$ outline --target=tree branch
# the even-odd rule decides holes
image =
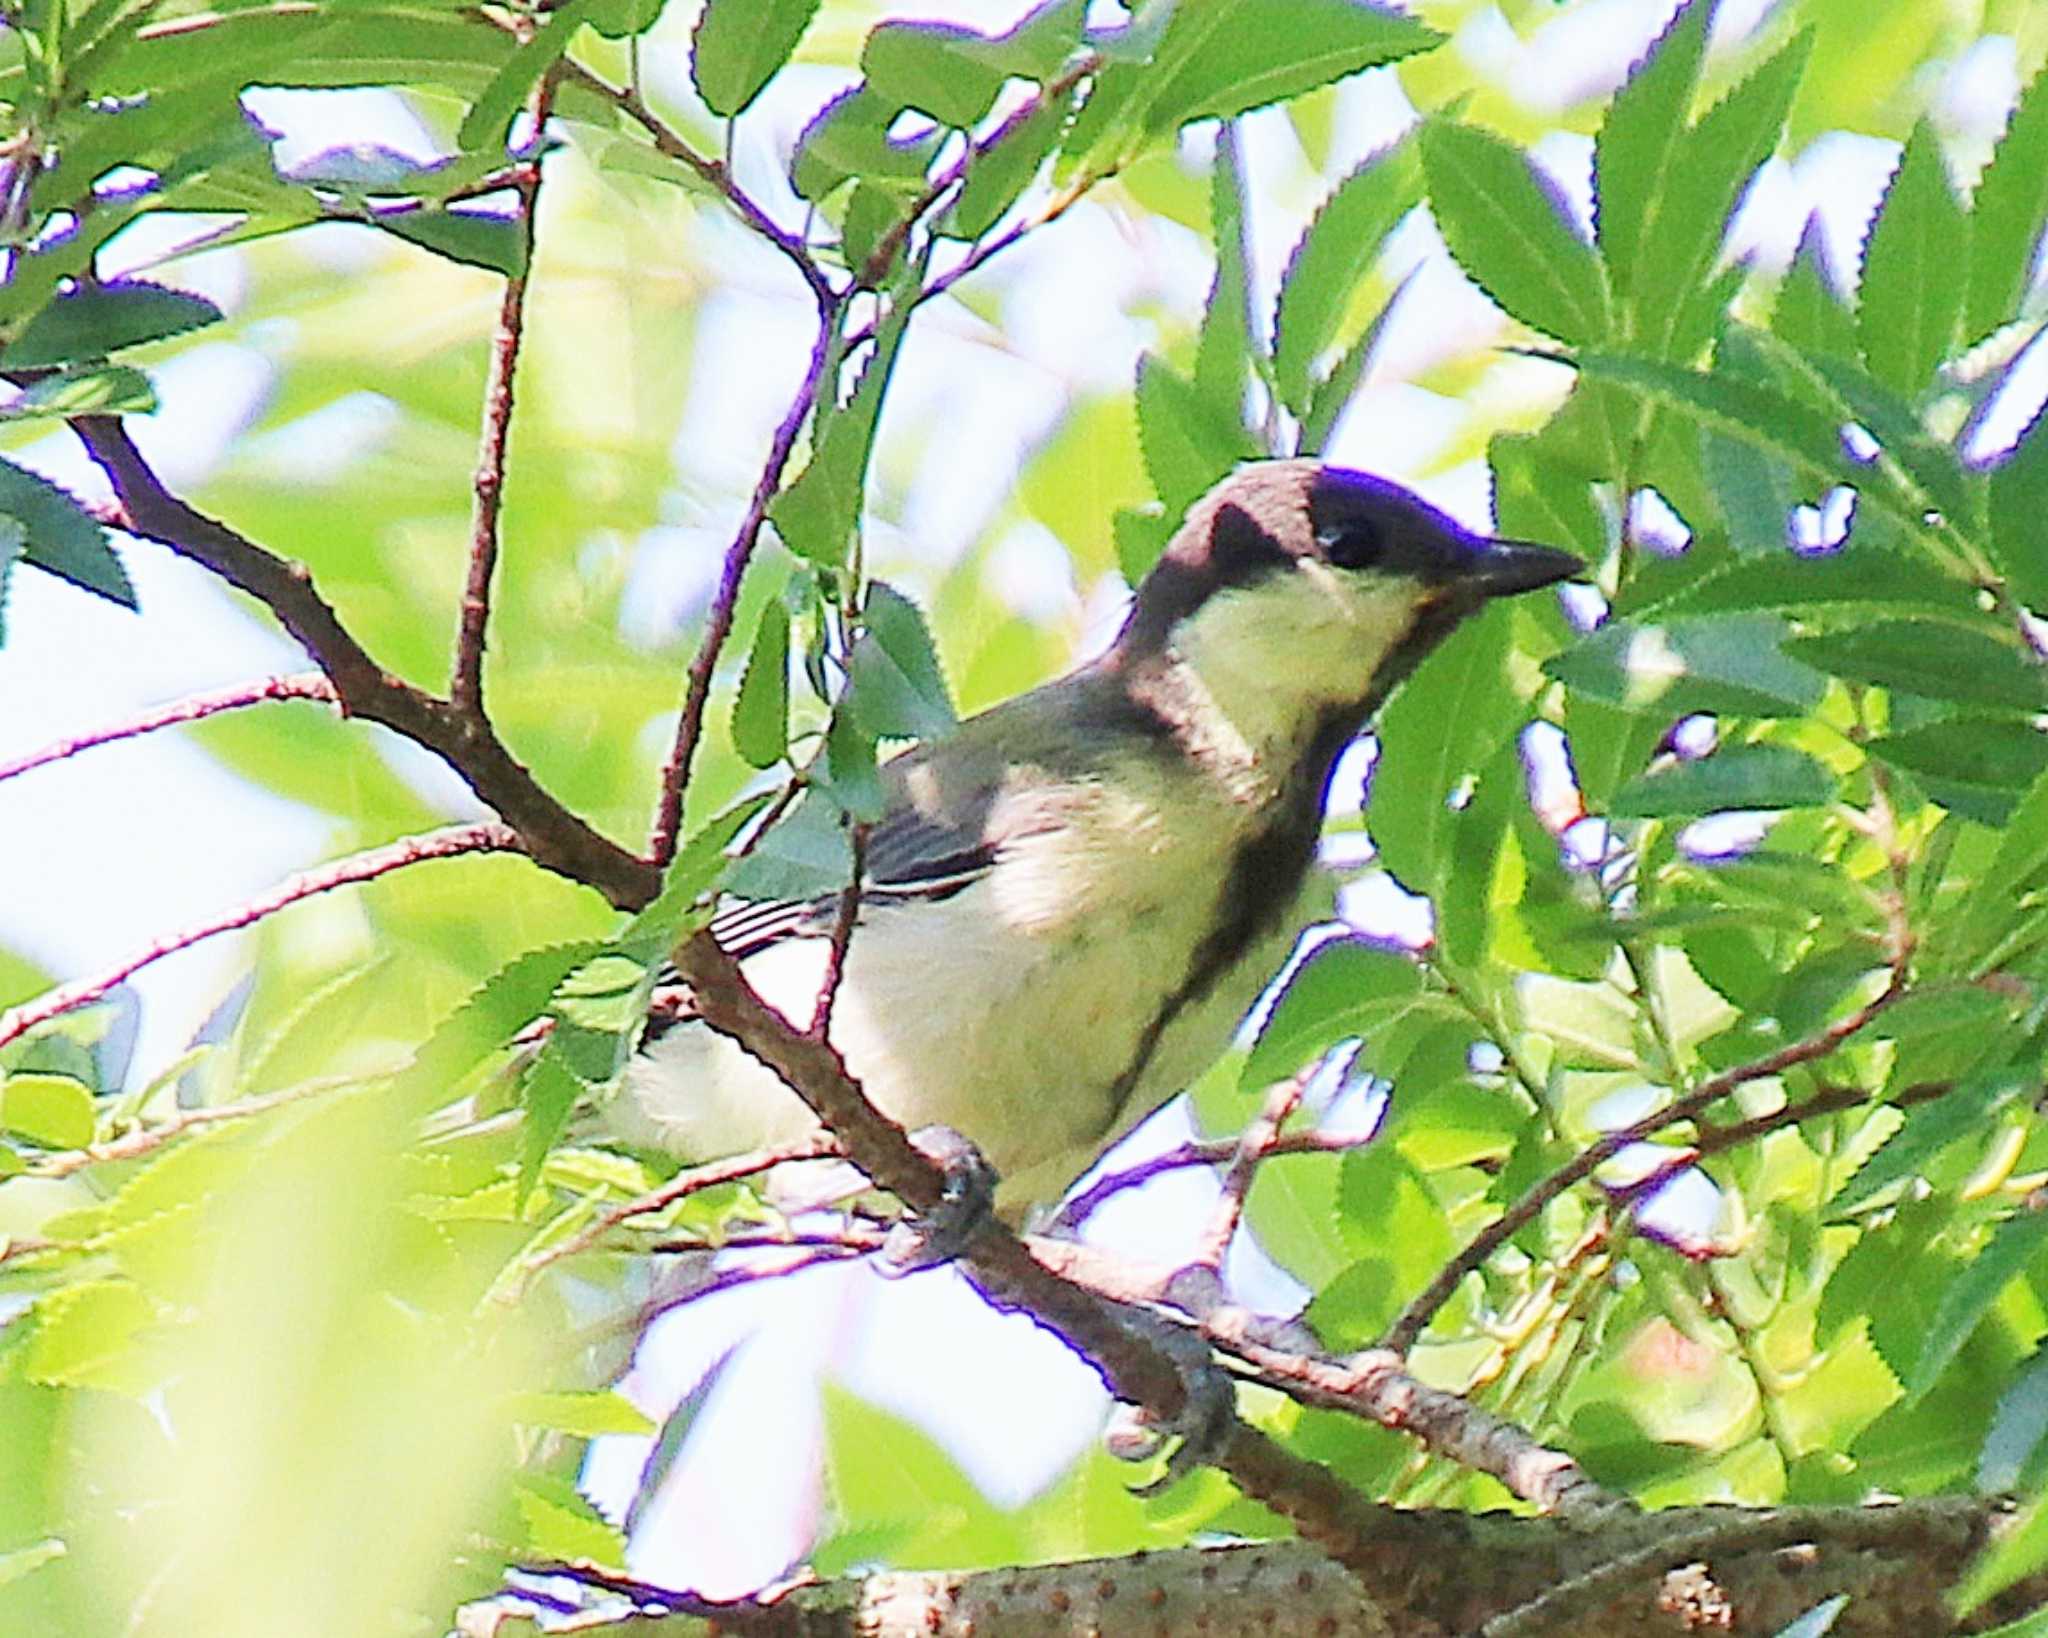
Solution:
[[[492,851],[523,851],[522,839],[506,826],[488,822],[454,827],[400,841],[293,875],[266,893],[216,917],[170,933],[95,974],[49,991],[0,1016],[0,1047],[69,1010],[92,1003],[144,967],[216,935],[247,927],[293,904],[345,885],[369,881],[422,861]]]
[[[790,260],[812,294],[821,312],[835,305],[839,297],[800,237],[778,226],[734,180],[723,161],[700,154],[652,110],[632,87],[614,86],[573,58],[563,58],[563,78],[604,99],[646,131],[657,151],[685,166],[722,197],[741,221]]]
[[[10,762],[0,763],[0,783],[46,765],[70,759],[83,751],[264,702],[297,699],[339,704],[334,686],[319,672],[307,672],[267,678],[193,696],[137,715],[121,723],[51,743]]]
[[[655,864],[663,867],[673,856],[681,830],[683,795],[701,737],[714,674],[725,643],[729,638],[743,581],[796,441],[820,398],[839,314],[836,304],[822,308],[817,334],[803,380],[774,436],[745,513],[723,559],[719,582],[708,612],[697,652],[690,662],[676,736],[662,773],[650,849]]]
[[[1085,1189],[1069,1197],[1056,1214],[1053,1221],[1063,1228],[1077,1228],[1115,1195],[1141,1185],[1167,1172],[1199,1166],[1223,1166],[1239,1153],[1239,1138],[1189,1141],[1129,1167],[1103,1175]],[[1373,1133],[1331,1133],[1309,1130],[1280,1134],[1265,1152],[1265,1157],[1342,1153],[1372,1141]]]
[[[460,612],[449,698],[457,712],[482,717],[482,669],[490,609],[491,587],[500,545],[500,520],[509,430],[514,404],[514,379],[524,331],[525,303],[536,234],[545,127],[553,100],[556,70],[551,68],[537,83],[527,104],[532,126],[533,157],[514,169],[510,185],[516,197],[521,246],[519,272],[506,278],[491,350],[477,463],[472,483],[474,497],[470,557]]]
[[[123,511],[121,528],[159,542],[213,572],[269,609],[326,674],[345,714],[382,724],[439,756],[518,834],[523,850],[542,866],[595,888],[616,906],[637,909],[659,889],[659,868],[607,839],[555,800],[511,754],[488,723],[410,685],[376,664],[313,586],[309,573],[186,504],[166,490],[115,417],[87,416],[69,423],[113,484]]]
[[[940,1201],[945,1180],[938,1168],[911,1144],[902,1128],[873,1108],[830,1043],[798,1033],[753,991],[729,955],[701,931],[678,948],[675,959],[707,1025],[730,1037],[780,1077],[843,1143],[850,1159],[869,1177],[917,1212],[930,1212]],[[969,1244],[964,1266],[992,1306],[1026,1313],[1076,1348],[1104,1377],[1114,1395],[1169,1423],[1181,1410],[1187,1397],[1179,1368],[1157,1341],[1126,1322],[1104,1299],[1069,1282],[1038,1262],[1006,1225],[989,1218]],[[1264,1434],[1237,1421],[1215,1460],[1245,1491],[1290,1521],[1302,1536],[1365,1575],[1375,1572],[1364,1524],[1369,1505],[1325,1468],[1288,1452]]]
[[[1898,952],[1885,989],[1866,1004],[1818,1032],[1764,1056],[1709,1077],[1690,1092],[1629,1125],[1606,1132],[1532,1186],[1501,1215],[1483,1228],[1404,1309],[1387,1331],[1380,1345],[1402,1356],[1408,1352],[1437,1311],[1465,1279],[1566,1190],[1579,1183],[1631,1144],[1647,1141],[1670,1126],[1696,1119],[1716,1102],[1743,1085],[1826,1056],[1905,994],[1905,953]]]

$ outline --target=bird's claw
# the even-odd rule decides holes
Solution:
[[[933,1124],[910,1133],[910,1141],[941,1169],[945,1180],[939,1201],[931,1210],[893,1225],[879,1254],[878,1269],[887,1277],[895,1278],[947,1263],[961,1256],[993,1213],[998,1175],[972,1141],[948,1127]]]
[[[1128,1314],[1125,1321],[1159,1347],[1173,1361],[1183,1389],[1182,1407],[1171,1419],[1160,1420],[1139,1406],[1118,1406],[1104,1437],[1111,1453],[1127,1460],[1149,1460],[1170,1439],[1177,1441],[1167,1456],[1164,1470],[1157,1478],[1133,1489],[1138,1496],[1153,1496],[1168,1489],[1195,1468],[1218,1461],[1237,1426],[1235,1379],[1214,1358],[1200,1334],[1168,1319],[1139,1310]]]

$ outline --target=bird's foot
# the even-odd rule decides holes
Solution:
[[[898,1277],[949,1262],[961,1256],[993,1213],[998,1175],[973,1142],[948,1126],[932,1125],[912,1131],[909,1140],[941,1169],[945,1181],[939,1203],[929,1211],[898,1223],[889,1232],[878,1259],[878,1269],[887,1277]]]
[[[1174,1363],[1182,1384],[1183,1404],[1171,1419],[1157,1419],[1141,1406],[1119,1405],[1113,1410],[1104,1440],[1112,1454],[1126,1460],[1149,1460],[1170,1440],[1175,1440],[1161,1476],[1135,1489],[1141,1497],[1162,1493],[1195,1468],[1219,1460],[1238,1425],[1235,1378],[1215,1360],[1206,1341],[1198,1333],[1166,1317],[1141,1310],[1125,1310],[1124,1322],[1159,1347]]]

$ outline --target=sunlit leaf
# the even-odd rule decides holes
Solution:
[[[1447,244],[1463,270],[1512,317],[1567,342],[1590,344],[1605,337],[1609,324],[1606,276],[1597,254],[1572,228],[1552,187],[1543,180],[1523,151],[1479,128],[1437,120],[1423,128],[1420,151],[1431,207]]]
[[[1876,379],[1908,398],[1923,392],[1955,342],[1969,278],[1969,220],[1950,189],[1938,137],[1925,120],[1915,128],[1885,194],[1866,245],[1858,308],[1858,329],[1864,357]]]
[[[788,59],[817,11],[819,0],[709,0],[693,32],[690,65],[692,79],[707,106],[717,115],[730,119],[745,110]]]
[[[1788,747],[1759,744],[1725,747],[1700,760],[1675,763],[1632,779],[1615,793],[1610,810],[1618,816],[1642,818],[1695,816],[1727,810],[1770,810],[1823,804],[1835,798],[1835,780],[1819,762]]]
[[[2023,92],[1991,160],[1980,179],[1972,201],[1965,340],[1980,338],[2013,317],[2029,284],[2037,245],[2048,219],[2048,74],[2038,73]]]

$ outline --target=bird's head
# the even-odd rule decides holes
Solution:
[[[1364,473],[1304,459],[1249,463],[1196,503],[1139,590],[1111,663],[1136,671],[1166,660],[1190,668],[1249,738],[1273,745],[1348,717],[1352,729],[1461,621],[1493,598],[1535,590],[1584,571],[1579,558],[1550,547],[1481,537],[1400,486]]]

